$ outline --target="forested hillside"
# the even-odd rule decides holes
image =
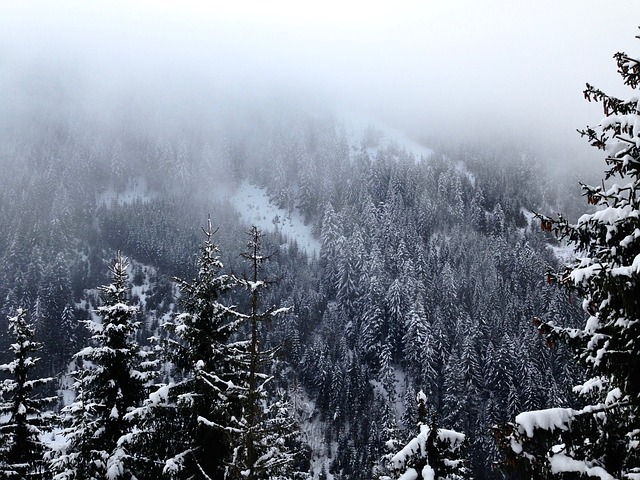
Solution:
[[[570,389],[581,375],[562,348],[549,349],[530,323],[535,315],[572,327],[581,317],[580,301],[545,283],[545,268],[557,265],[563,250],[555,238],[541,231],[531,212],[572,209],[545,169],[545,163],[532,152],[520,147],[485,148],[451,145],[445,149],[417,155],[373,124],[358,130],[349,119],[294,108],[275,116],[257,108],[216,119],[211,113],[187,120],[170,131],[152,127],[134,110],[107,132],[81,115],[41,116],[34,106],[33,121],[21,126],[4,122],[0,158],[0,223],[0,313],[1,351],[9,356],[7,320],[21,307],[43,345],[37,375],[55,377],[59,400],[51,407],[58,410],[73,398],[69,375],[72,356],[91,342],[83,322],[97,319],[95,310],[102,305],[97,287],[109,283],[108,262],[119,248],[130,261],[126,288],[141,328],[134,336],[145,350],[150,336],[167,334],[161,327],[181,315],[180,291],[174,277],[191,278],[198,274],[196,260],[209,213],[216,232],[212,240],[220,246],[223,273],[241,275],[248,270],[239,253],[244,252],[249,227],[230,200],[239,185],[248,183],[264,190],[284,214],[299,214],[321,244],[319,256],[283,236],[276,220],[263,239],[263,252],[274,254],[262,273],[274,282],[263,293],[262,304],[293,308],[283,317],[258,325],[266,348],[282,345],[266,372],[274,376],[268,390],[274,399],[283,394],[294,408],[305,453],[297,464],[316,478],[368,479],[383,473],[388,440],[401,443],[412,437],[418,420],[415,398],[423,390],[429,416],[437,412],[441,426],[465,433],[473,478],[497,478],[492,462],[499,460],[491,426],[511,420],[518,412],[570,401]],[[246,310],[251,305],[245,291],[236,289],[226,293],[226,301]]]

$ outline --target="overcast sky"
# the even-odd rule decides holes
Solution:
[[[174,1],[167,0],[99,1],[24,1],[0,0],[0,78],[6,86],[23,78],[17,72],[42,68],[43,75],[58,67],[76,75],[84,96],[96,99],[105,92],[134,89],[159,95],[162,101],[179,101],[188,92],[211,89],[251,98],[277,91],[330,103],[338,111],[371,115],[417,136],[432,132],[472,138],[482,131],[496,136],[519,135],[538,141],[547,137],[557,144],[579,142],[574,129],[597,122],[601,110],[584,102],[581,94],[587,80],[610,91],[620,91],[612,55],[619,49],[640,56],[640,41],[634,39],[640,19],[640,0],[541,0],[531,1],[495,0],[293,1],[276,0]],[[9,101],[6,92],[0,101]]]

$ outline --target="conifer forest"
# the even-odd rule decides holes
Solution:
[[[598,166],[563,170],[525,141],[477,142],[405,135],[377,121],[275,96],[271,101],[220,97],[166,114],[172,99],[149,103],[143,96],[112,97],[101,116],[82,102],[60,72],[20,71],[23,101],[0,100],[0,478],[73,480],[217,479],[222,480],[397,480],[640,479],[640,181],[639,40],[634,51],[614,56],[618,91],[610,92],[587,83],[584,97],[605,111],[576,125],[587,153],[598,150]]]

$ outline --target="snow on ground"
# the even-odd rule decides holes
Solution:
[[[305,225],[303,218],[297,211],[289,212],[273,204],[267,195],[266,190],[245,181],[238,188],[229,199],[230,203],[237,209],[243,222],[256,226],[265,232],[279,232],[290,242],[296,242],[299,248],[307,253],[310,258],[318,257],[320,252],[320,241],[314,237],[310,225]]]
[[[576,256],[575,250],[572,246],[562,243],[559,245],[552,245],[550,244],[546,247],[552,250],[554,255],[561,265],[566,265],[571,263],[575,260]],[[530,228],[536,228],[538,220],[536,220],[535,215],[532,211],[521,207],[521,212],[525,217]]]
[[[570,264],[574,261],[576,257],[574,248],[572,246],[564,244],[557,245],[553,245],[549,244],[547,247],[551,249],[554,255],[562,265]],[[527,220],[528,224],[530,228],[535,228],[537,221],[533,212],[525,208],[521,208],[521,211]]]
[[[98,194],[96,202],[97,206],[104,206],[108,208],[115,204],[118,205],[126,205],[134,203],[135,201],[148,202],[154,198],[157,194],[149,190],[146,178],[141,176],[137,176],[129,180],[125,189],[124,192],[118,192],[111,187],[105,191]]]
[[[535,214],[531,211],[525,208],[520,208],[522,213],[525,217],[527,221],[527,222],[530,227],[534,225],[535,218]]]
[[[405,414],[406,407],[405,406],[404,399],[406,391],[406,386],[408,383],[406,379],[406,375],[403,369],[397,367],[394,369],[395,385],[395,402],[396,418],[403,418]]]
[[[411,139],[402,131],[389,127],[371,119],[350,115],[343,115],[346,119],[345,124],[348,142],[351,151],[358,150],[363,146],[363,140],[368,134],[377,137],[377,146],[367,148],[367,151],[373,159],[378,150],[395,143],[400,148],[415,156],[417,162],[434,154],[432,150]]]
[[[562,265],[566,265],[572,263],[576,258],[575,250],[572,246],[566,245],[558,245],[560,246],[549,245],[548,248],[551,248],[555,256]]]
[[[458,172],[467,177],[467,178],[472,185],[475,186],[476,182],[476,180],[475,176],[467,167],[466,163],[462,162],[464,161],[460,161],[456,163],[455,167]]]
[[[41,435],[41,440],[49,449],[54,450],[59,450],[64,446],[66,442],[66,438],[64,437],[62,428],[54,428],[51,432],[47,432]]]

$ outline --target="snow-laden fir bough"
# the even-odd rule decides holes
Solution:
[[[576,358],[587,372],[588,380],[574,388],[583,406],[578,408],[556,408],[522,413],[498,433],[506,453],[506,462],[511,468],[532,478],[573,477],[588,476],[608,480],[619,479],[640,480],[640,94],[640,59],[619,52],[615,57],[623,83],[636,92],[626,100],[611,96],[588,84],[584,93],[587,100],[602,103],[605,117],[594,129],[589,127],[581,132],[593,146],[606,152],[607,173],[601,186],[583,185],[584,197],[598,210],[581,216],[574,225],[561,215],[556,219],[538,214],[543,229],[569,242],[576,250],[576,260],[560,270],[547,273],[549,281],[557,284],[571,295],[576,294],[583,298],[583,308],[587,316],[583,328],[566,328],[545,319],[533,320],[541,334],[545,334],[552,345],[562,341],[573,349]]]

